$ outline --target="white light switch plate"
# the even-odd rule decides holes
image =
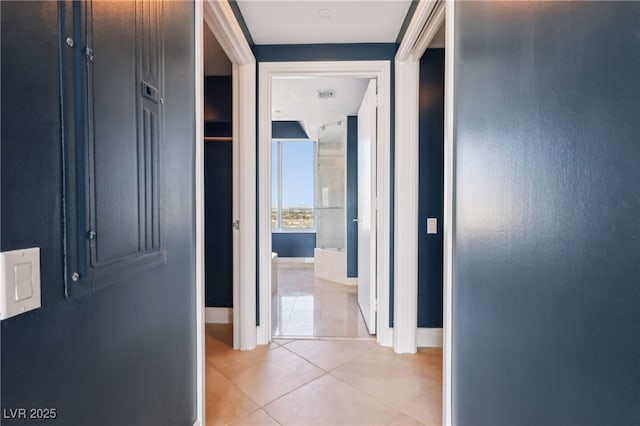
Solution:
[[[9,251],[0,253],[0,319],[5,319],[41,307],[40,282],[40,248],[30,248],[19,250]]]
[[[427,233],[430,234],[437,234],[437,218],[427,218]]]

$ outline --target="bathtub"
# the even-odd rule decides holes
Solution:
[[[357,285],[357,278],[347,278],[347,264],[346,253],[344,250],[324,248],[314,248],[314,276],[323,279],[347,285]]]

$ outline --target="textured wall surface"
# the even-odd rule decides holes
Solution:
[[[164,3],[165,57],[165,127],[160,149],[162,197],[160,214],[166,263],[114,281],[108,286],[67,300],[64,296],[59,50],[57,2],[6,2],[1,2],[2,59],[1,194],[1,251],[37,246],[41,248],[42,307],[1,322],[1,404],[3,409],[28,408],[53,408],[57,410],[55,420],[3,420],[1,424],[102,425],[192,425],[196,416],[195,268],[194,180],[193,175],[194,141],[194,5],[183,2]]]
[[[462,2],[456,3],[455,148],[455,200],[453,316],[453,420],[456,425],[632,425],[640,420],[640,338],[640,142],[640,35],[640,2]]]

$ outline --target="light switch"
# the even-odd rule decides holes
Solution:
[[[40,286],[40,252],[39,248],[31,248],[29,249],[17,250],[0,253],[0,319],[6,319],[24,312],[41,307]]]
[[[437,234],[437,218],[427,218],[427,234]]]
[[[33,269],[31,263],[21,263],[14,265],[15,281],[15,301],[19,301],[33,297]]]

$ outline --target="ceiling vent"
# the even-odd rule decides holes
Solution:
[[[326,89],[324,90],[319,90],[317,91],[318,99],[322,101],[329,101],[334,99],[335,97],[335,90]]]

